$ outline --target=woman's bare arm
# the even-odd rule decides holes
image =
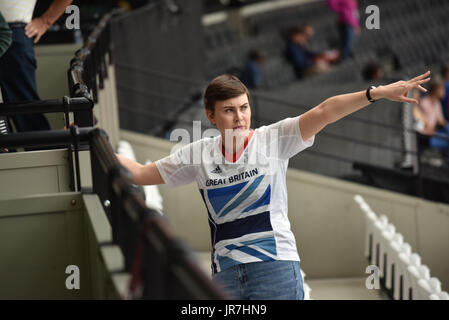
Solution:
[[[144,165],[141,164],[118,154],[116,155],[122,166],[123,166],[129,170],[132,176],[134,184],[139,185],[152,185],[163,184],[164,182],[155,163],[151,163]]]
[[[329,98],[317,106],[303,114],[299,119],[299,123],[302,139],[307,140],[322,130],[325,126],[338,120],[364,107],[369,104],[365,91],[339,95]],[[376,100],[384,98],[393,101],[413,103],[418,103],[417,99],[408,98],[408,92],[415,87],[424,92],[428,91],[420,85],[429,81],[429,77],[430,71],[427,72],[408,81],[400,81],[384,86],[380,86],[370,91],[372,98]]]

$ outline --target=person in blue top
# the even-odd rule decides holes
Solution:
[[[250,51],[247,64],[241,75],[240,79],[248,88],[252,89],[256,89],[260,87],[262,83],[262,76],[263,78],[261,67],[265,60],[265,56],[263,52],[255,49]]]
[[[292,64],[294,66],[297,77],[300,78],[310,75],[320,73],[328,72],[331,70],[330,63],[337,61],[340,55],[337,50],[331,50],[321,53],[317,53],[309,50],[306,46],[310,38],[312,38],[314,34],[314,28],[308,24],[302,24],[291,29],[289,33],[289,37],[286,50],[286,57]]]
[[[443,99],[441,100],[442,110],[443,115],[446,120],[449,121],[449,65],[444,65],[442,68],[441,73],[442,79],[444,83],[445,89],[445,95]]]

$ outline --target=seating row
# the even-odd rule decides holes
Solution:
[[[379,269],[379,276],[383,283],[388,295],[395,300],[449,300],[449,296],[447,292],[441,290],[441,283],[437,277],[431,277],[429,267],[421,263],[421,258],[419,254],[412,251],[410,244],[404,241],[403,235],[397,231],[394,225],[389,222],[386,215],[377,216],[361,195],[355,195],[354,199],[359,205],[365,216],[365,226],[366,230],[365,243],[365,255],[371,265],[376,265]]]

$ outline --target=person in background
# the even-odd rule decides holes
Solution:
[[[12,32],[9,27],[2,14],[0,10],[0,58],[5,53],[11,44],[12,42]]]
[[[306,48],[306,44],[308,43],[309,39],[313,37],[314,33],[314,28],[308,24],[302,24],[291,29],[289,33],[289,37],[286,52],[286,57],[294,66],[297,77],[300,78],[315,74],[328,72],[331,70],[330,63],[335,62],[339,57],[338,52],[331,50],[320,53],[316,53]]]
[[[371,63],[366,64],[363,69],[362,72],[363,79],[368,82],[377,81],[381,80],[383,77],[383,72],[381,68],[378,64],[374,62],[369,62]]]
[[[449,65],[445,64],[447,65],[443,65],[441,72],[442,79],[444,83],[445,89],[445,95],[441,102],[442,106],[442,112],[445,119],[449,121]]]
[[[445,87],[442,81],[435,81],[429,84],[428,94],[421,98],[418,105],[414,109],[414,113],[415,119],[422,123],[421,127],[419,129],[420,133],[431,136],[429,143],[430,147],[442,150],[445,157],[449,161],[449,124],[443,117],[441,105],[441,101],[445,96]],[[440,136],[435,136],[436,133]]]
[[[4,54],[11,44],[12,42],[12,32],[10,29],[3,16],[0,11],[0,57]],[[4,135],[8,133],[9,129],[7,121],[5,116],[0,116],[0,135]],[[0,148],[0,153],[6,152],[8,150],[1,147]],[[1,94],[0,90],[0,102],[2,102]],[[1,90],[1,86],[0,89]]]
[[[403,102],[418,103],[415,99],[408,98],[408,92],[414,88],[426,92],[421,85],[429,81],[430,71],[407,81],[401,81],[352,93],[333,96],[302,114],[286,118],[274,123],[251,129],[251,97],[249,91],[237,77],[225,74],[214,78],[208,85],[204,94],[205,113],[211,124],[217,127],[220,134],[212,138],[205,137],[178,148],[168,156],[152,163],[142,165],[133,160],[116,154],[119,161],[131,174],[133,182],[137,185],[165,184],[169,187],[177,187],[195,182],[207,210],[207,217],[211,231],[211,268],[213,280],[221,284],[232,299],[267,300],[304,300],[303,280],[300,270],[300,259],[294,234],[292,233],[288,216],[288,204],[286,175],[289,159],[314,144],[315,136],[327,126],[380,99]]]
[[[328,5],[332,11],[336,12],[339,16],[337,24],[340,36],[341,42],[341,61],[353,56],[352,49],[353,45],[354,33],[360,34],[360,25],[358,7],[357,0],[327,0]]]
[[[38,93],[35,75],[36,63],[33,44],[37,43],[49,28],[65,11],[67,6],[71,4],[72,0],[54,0],[50,6],[42,16],[32,19],[34,8],[37,0],[0,0],[0,10],[8,23],[13,35],[13,40],[11,45],[4,55],[0,59],[0,85],[2,92],[4,102],[11,102],[35,100],[40,100]],[[50,130],[50,126],[46,117],[42,114],[29,114],[27,115],[16,115],[11,117],[18,132],[41,130]]]
[[[240,79],[247,87],[252,89],[256,89],[260,87],[262,83],[262,77],[263,77],[261,68],[265,61],[265,55],[262,51],[254,49],[249,52],[248,61],[244,70],[243,71]]]

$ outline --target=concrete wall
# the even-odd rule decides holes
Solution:
[[[354,194],[361,194],[378,215],[385,214],[389,219],[404,236],[405,241],[410,243],[413,251],[418,252],[422,257],[422,263],[429,266],[432,276],[438,277],[447,291],[449,282],[449,257],[447,253],[449,245],[449,206],[422,200],[417,198],[360,185],[293,169],[287,171],[287,180],[289,203],[289,216],[301,259],[301,266],[309,278],[348,277],[363,276],[368,263],[363,255],[364,241],[364,220],[362,212],[353,199]],[[206,210],[195,184],[173,189],[161,185],[159,189],[164,199],[164,211],[176,232],[198,251],[210,250],[210,236]],[[132,144],[138,161],[142,163],[149,159],[154,161],[168,154],[173,144],[167,141],[127,131],[121,129],[121,137]]]
[[[84,239],[86,235],[84,224],[83,205],[79,194],[71,193],[51,194],[4,200],[0,200],[0,299],[85,299],[90,298],[91,287],[89,280],[88,264]],[[68,276],[65,272],[68,265],[77,265],[80,271],[80,290],[68,290],[64,284]]]
[[[0,158],[0,200],[14,198],[27,195],[66,192],[70,191],[70,176],[68,164],[68,151],[61,149],[60,150],[44,151],[34,151],[2,154]]]
[[[37,63],[36,78],[38,92],[42,100],[61,98],[66,95],[69,95],[67,72],[70,65],[70,61],[74,56],[75,52],[82,46],[79,44],[61,44],[57,45],[39,45],[35,46],[35,55]],[[53,129],[62,129],[64,126],[64,117],[62,113],[54,113],[46,115]]]
[[[110,273],[124,269],[123,257],[119,248],[110,244],[112,240],[111,228],[97,194],[83,195],[77,192],[71,192],[69,186],[69,169],[66,150],[45,150],[2,154],[0,160],[0,299],[117,299],[126,292],[129,275],[125,273]],[[65,285],[67,277],[66,268],[70,265],[78,266],[80,274],[80,290],[68,290]],[[89,158],[84,153],[81,157],[83,171],[91,170],[84,165]],[[86,171],[82,176],[82,181],[89,185],[90,177]]]

